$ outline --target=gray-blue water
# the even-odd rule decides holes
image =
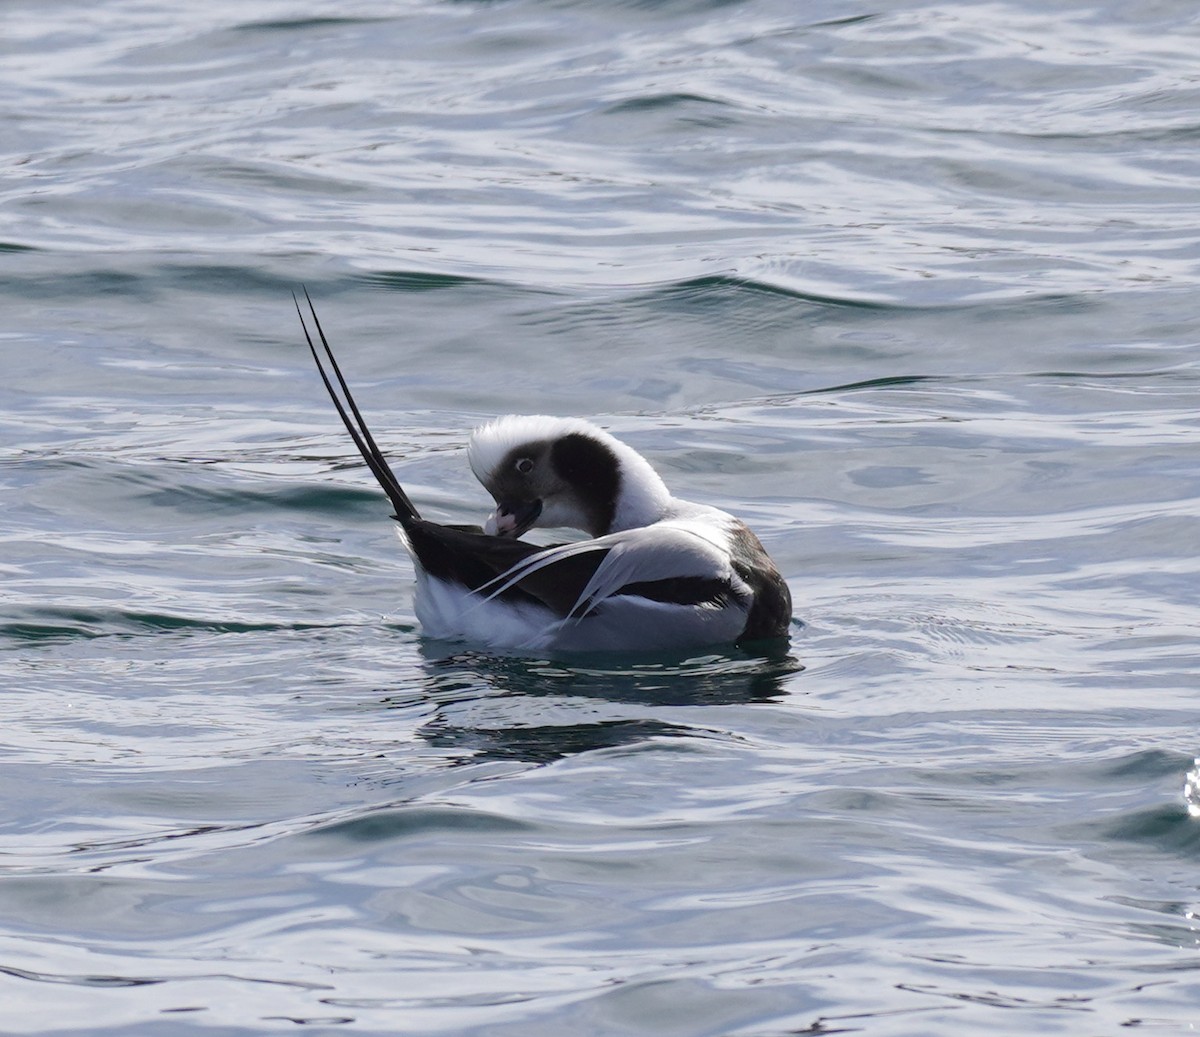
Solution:
[[[0,1032],[28,1035],[223,1037],[280,1033],[526,1037],[1048,1034],[1182,1033],[1200,1028],[1200,818],[1185,791],[1200,739],[1200,24],[1194,2],[803,3],[769,0],[395,2],[9,0],[0,11],[0,486]],[[789,579],[799,617],[787,659],[721,653],[655,662],[502,659],[423,640],[413,620],[411,574],[380,496],[337,423],[305,349],[289,292],[307,284],[384,446],[418,504],[432,517],[476,522],[489,504],[464,463],[466,432],[497,412],[537,411],[593,417],[648,455],[678,494],[728,508],[753,524]]]

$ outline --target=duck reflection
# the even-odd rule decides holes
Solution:
[[[437,715],[419,731],[433,747],[466,750],[472,763],[494,758],[541,763],[593,750],[628,745],[660,737],[711,736],[711,728],[663,715],[663,711],[686,707],[774,702],[785,694],[785,680],[804,668],[784,645],[759,652],[737,649],[688,657],[646,659],[635,656],[573,656],[568,660],[484,655],[441,642],[428,641],[421,644],[425,699],[438,704]]]

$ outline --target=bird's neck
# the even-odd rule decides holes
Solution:
[[[647,526],[662,520],[678,503],[651,465],[635,451],[627,450],[619,458],[620,485],[609,533]]]

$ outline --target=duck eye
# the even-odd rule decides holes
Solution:
[[[515,463],[515,467],[518,472],[522,474],[528,474],[534,467],[534,463],[532,459],[526,457],[518,459]]]

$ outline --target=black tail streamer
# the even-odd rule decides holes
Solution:
[[[302,289],[322,346],[341,391],[341,397],[331,380],[311,336],[296,294],[292,294],[305,336],[316,365],[327,390],[346,428],[359,450],[364,460],[395,509],[395,518],[403,524],[420,517],[419,513],[399,484],[372,435],[355,401],[328,342],[307,289]]]

